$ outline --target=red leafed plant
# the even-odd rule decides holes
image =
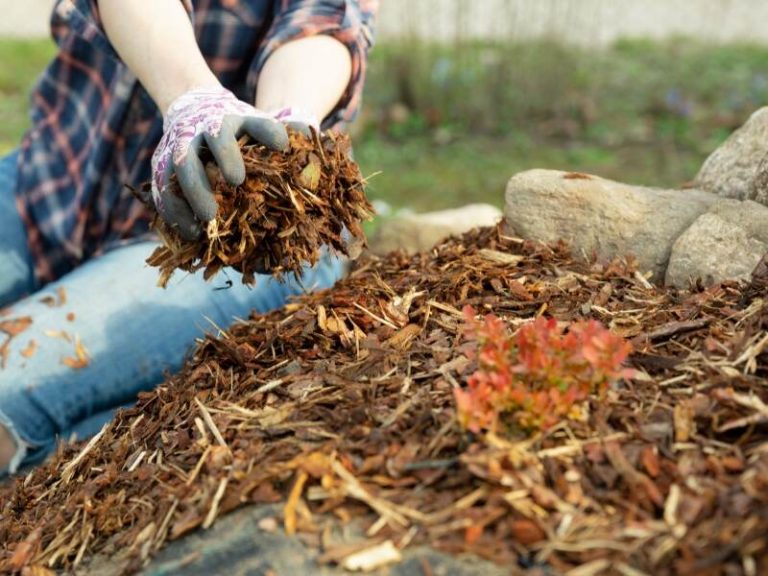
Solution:
[[[595,320],[571,324],[566,333],[556,320],[540,317],[511,335],[503,321],[494,315],[488,315],[479,322],[472,307],[466,306],[463,311],[466,323],[465,336],[470,343],[476,343],[477,371],[471,375],[465,388],[454,390],[459,420],[464,428],[476,433],[483,431],[497,432],[504,427],[529,431],[546,430],[563,419],[583,419],[587,399],[591,393],[602,397],[610,385],[622,378],[631,377],[632,371],[622,367],[631,350],[630,342],[611,332]]]

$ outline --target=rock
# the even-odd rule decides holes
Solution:
[[[768,150],[768,107],[764,107],[754,113],[742,127],[737,130],[716,150],[707,158],[695,179],[695,187],[729,198],[744,200],[749,199],[757,201],[764,205],[768,205],[768,166],[765,161]]]
[[[696,189],[680,190],[666,190],[628,185],[590,175],[547,170],[530,170],[516,175],[509,180],[506,192],[505,218],[509,227],[520,237],[546,242],[552,242],[561,239],[568,241],[576,252],[591,256],[594,252],[601,261],[630,254],[637,257],[641,271],[653,271],[654,281],[663,281],[673,243],[692,223],[719,199],[716,195]]]
[[[399,216],[384,222],[369,239],[369,247],[374,253],[383,254],[396,250],[401,250],[411,253],[427,250],[442,240],[452,235],[458,235],[477,227],[493,226],[501,219],[502,213],[497,207],[487,204],[471,204],[460,208],[426,213]]]
[[[188,576],[209,576],[213,574],[225,574],[229,576],[307,575],[326,576],[343,576],[349,573],[339,566],[318,564],[319,551],[305,545],[300,538],[287,536],[280,525],[277,531],[263,529],[265,519],[279,518],[282,513],[280,507],[251,505],[237,510],[221,518],[208,530],[199,530],[170,543],[158,553],[141,572],[144,576],[167,576],[173,574]],[[510,567],[501,567],[480,558],[471,556],[453,557],[423,546],[404,549],[401,562],[370,572],[374,576],[408,576],[422,573],[427,564],[435,575],[476,576],[500,576],[510,573]],[[99,557],[80,573],[102,576],[110,576],[125,573],[124,568],[113,557]],[[366,537],[361,527],[334,526],[334,534],[353,533],[356,541],[365,541]]]
[[[727,279],[749,279],[751,274],[768,250],[768,208],[751,201],[724,200],[713,206],[709,211],[698,218],[674,243],[665,280],[669,284],[685,287],[692,279],[701,278],[707,285]]]
[[[750,199],[764,206],[768,206],[768,155],[758,165],[749,195],[749,199]],[[768,140],[766,148],[768,151]]]

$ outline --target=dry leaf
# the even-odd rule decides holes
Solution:
[[[314,153],[310,153],[308,156],[308,162],[304,169],[301,172],[298,179],[300,184],[304,187],[313,192],[315,192],[319,186],[322,173],[321,162],[319,157]]]

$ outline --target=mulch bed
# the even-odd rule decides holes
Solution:
[[[115,557],[128,572],[138,570],[166,541],[211,524],[222,514],[246,503],[284,502],[282,527],[315,543],[324,562],[338,561],[345,554],[330,539],[327,519],[364,521],[369,545],[391,540],[398,548],[424,542],[451,553],[469,552],[516,568],[546,564],[554,573],[591,574],[765,574],[768,570],[768,352],[768,270],[760,268],[750,284],[729,283],[686,291],[654,287],[625,260],[602,265],[573,258],[566,245],[545,246],[507,237],[500,228],[477,231],[411,258],[399,255],[361,261],[351,276],[330,291],[304,296],[282,310],[234,325],[226,334],[205,338],[183,370],[124,412],[90,444],[62,448],[55,459],[0,493],[0,570],[7,572],[34,566],[73,568],[99,552]],[[458,427],[452,392],[476,367],[462,352],[462,305],[501,316],[514,328],[543,313],[565,322],[594,317],[634,343],[629,365],[637,370],[636,378],[611,390],[601,402],[592,401],[587,423],[564,422],[547,432],[517,441],[469,436]]]

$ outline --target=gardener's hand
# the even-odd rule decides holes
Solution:
[[[297,107],[285,107],[273,112],[272,116],[279,121],[283,123],[290,129],[298,132],[311,139],[313,130],[318,133],[320,132],[320,126],[317,117],[312,114],[308,111]]]
[[[152,159],[152,197],[159,214],[186,240],[195,240],[202,232],[201,224],[215,218],[218,208],[204,167],[198,155],[201,146],[205,144],[211,152],[224,178],[232,185],[241,185],[245,178],[245,166],[237,140],[244,132],[257,142],[275,150],[284,150],[289,146],[285,124],[275,117],[239,100],[229,91],[221,87],[194,89],[177,98],[169,107],[164,119],[164,133]],[[176,194],[169,185],[173,172],[177,177],[183,197]]]

